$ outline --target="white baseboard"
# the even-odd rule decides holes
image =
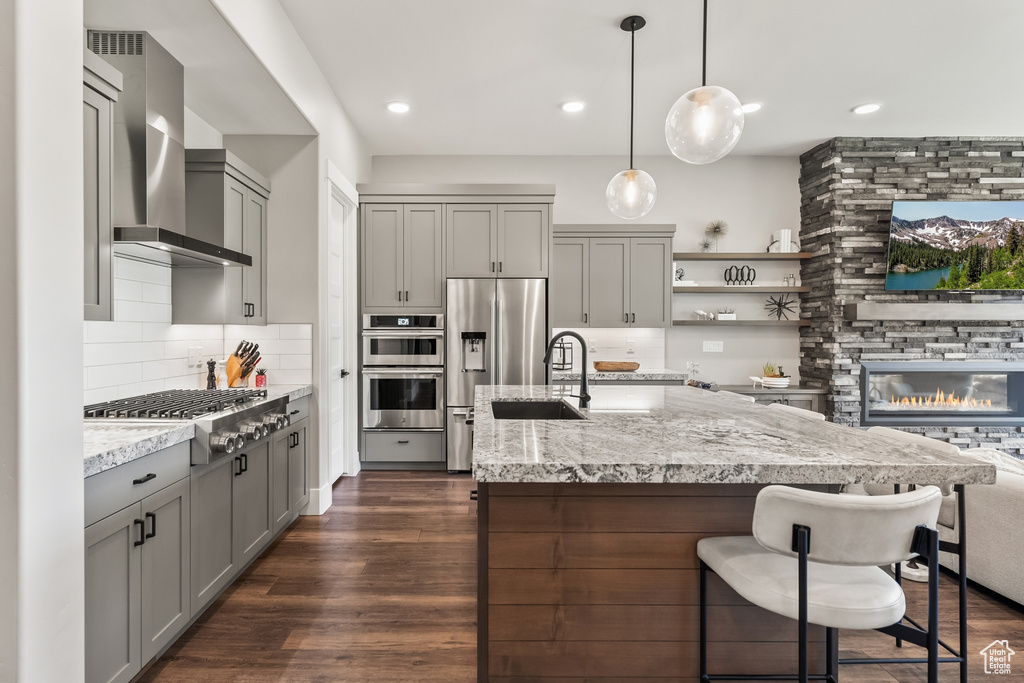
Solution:
[[[304,515],[316,516],[324,514],[331,505],[332,501],[332,485],[328,483],[319,488],[311,488],[309,501],[304,510],[299,514]]]

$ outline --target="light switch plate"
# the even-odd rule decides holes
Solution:
[[[589,347],[588,351],[591,353],[595,353],[596,351],[596,341],[593,339],[589,339],[588,342],[588,347]]]
[[[203,354],[203,347],[188,347],[188,354],[187,365],[190,367],[201,365]]]
[[[635,354],[635,340],[626,340],[626,354]]]
[[[703,341],[703,352],[724,352],[724,342],[720,341]]]

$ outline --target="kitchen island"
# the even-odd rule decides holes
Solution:
[[[966,456],[945,456],[839,425],[818,422],[690,387],[599,387],[584,420],[495,420],[491,401],[542,401],[567,395],[571,388],[498,386],[477,388],[473,460],[479,487],[479,681],[605,678],[697,680],[697,541],[703,536],[749,534],[756,493],[773,482],[836,491],[841,484],[863,482],[994,483],[995,468]],[[786,673],[796,671],[796,624],[749,604],[713,577],[709,586],[710,621],[709,670],[733,673]],[[824,631],[817,629],[811,646],[816,665],[822,665]]]

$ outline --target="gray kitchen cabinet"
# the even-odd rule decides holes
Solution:
[[[590,305],[589,326],[607,328],[629,326],[630,282],[630,238],[609,238],[592,238],[590,245],[589,272]]]
[[[302,419],[277,433],[271,442],[271,457],[273,461],[273,473],[271,502],[273,522],[273,530],[275,534],[294,520],[309,500],[309,492],[307,478],[306,445],[306,432],[308,420]]]
[[[195,615],[236,577],[238,572],[268,544],[272,536],[270,507],[271,461],[268,442],[242,450],[238,455],[222,457],[207,465],[193,467],[191,478],[192,509],[191,526],[192,553],[191,576],[191,610]]]
[[[615,234],[592,236],[576,235],[570,236],[556,236],[553,241],[553,255],[551,271],[550,304],[553,327],[666,327],[671,325],[671,293],[672,237],[627,237]]]
[[[589,327],[589,280],[590,238],[557,238],[553,240],[549,286],[550,313],[552,327]]]
[[[131,492],[136,492],[131,504],[85,527],[86,562],[85,573],[85,620],[86,682],[128,681],[184,628],[191,616],[189,584],[190,546],[190,491],[187,476],[188,444],[180,444],[86,479],[86,515],[87,521],[131,499]],[[148,469],[151,475],[137,476]]]
[[[136,503],[85,528],[85,679],[88,683],[129,681],[141,669],[140,628],[141,591],[140,554],[134,544],[143,536],[141,504]]]
[[[630,239],[630,300],[629,307],[631,327],[667,327],[671,325],[672,240],[664,238],[639,238]]]
[[[439,309],[443,306],[442,217],[440,204],[368,204],[363,206],[362,221],[362,244],[363,302],[366,309],[418,308]]]
[[[447,204],[446,209],[446,232],[447,276],[459,278],[474,277],[547,278],[550,247],[550,213],[548,204],[525,204]]]
[[[141,603],[142,661],[146,662],[155,656],[185,627],[191,616],[190,601],[190,489],[188,479],[183,479],[142,500],[143,519],[150,523],[144,545],[140,546],[142,599]]]
[[[84,126],[84,319],[89,320],[112,320],[112,239],[111,186],[112,130],[112,107],[122,89],[122,74],[89,50],[84,50],[83,118]]]
[[[226,149],[185,149],[186,169],[186,232],[190,236],[246,254],[252,259],[252,266],[177,268],[172,270],[172,319],[174,323],[265,325],[267,319],[266,302],[267,214],[271,182]]]
[[[729,391],[753,397],[756,403],[764,405],[775,403],[780,403],[815,412],[824,412],[824,398],[825,392],[822,390],[795,386],[782,389],[770,389],[754,387],[747,385],[721,385],[717,389]]]

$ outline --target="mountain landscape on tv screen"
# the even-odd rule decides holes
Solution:
[[[1024,202],[1007,203],[1020,210],[1020,218],[1011,215],[989,220],[978,220],[954,217],[958,203],[951,202],[943,205],[947,212],[927,218],[906,219],[899,217],[900,202],[895,202],[891,220],[886,289],[907,290],[935,289],[970,290],[994,289],[1011,290],[1024,289]]]

